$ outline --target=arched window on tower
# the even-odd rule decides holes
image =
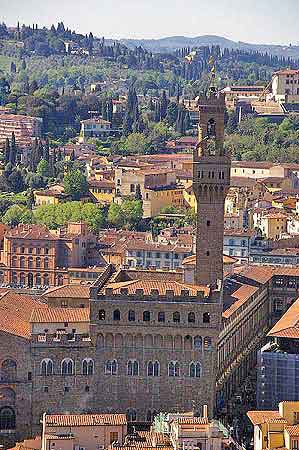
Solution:
[[[216,136],[216,124],[214,119],[212,118],[210,119],[209,120],[207,126],[207,133],[210,138],[212,138]]]
[[[127,418],[128,422],[135,422],[137,419],[137,414],[135,409],[128,409],[127,412]]]
[[[114,310],[113,315],[113,320],[116,321],[120,321],[121,315],[120,316],[120,312],[117,308],[117,310]]]
[[[16,417],[15,412],[12,408],[8,407],[4,407],[0,409],[0,429],[3,430],[12,430],[16,428]]]
[[[93,375],[94,371],[94,363],[92,359],[91,358],[87,358],[83,360],[82,365],[82,374],[85,375]]]
[[[129,310],[128,315],[128,321],[135,321],[135,311],[131,310]]]
[[[139,374],[139,364],[137,360],[130,360],[128,361],[127,370],[127,375],[130,376],[138,376]]]
[[[194,337],[194,349],[199,350],[201,351],[202,349],[202,338],[201,336],[198,336]]]
[[[180,313],[178,312],[174,312],[173,315],[173,322],[179,323],[180,321]]]
[[[194,312],[190,312],[188,315],[188,322],[191,323],[195,323],[195,314]]]
[[[210,323],[210,313],[206,312],[204,313],[203,314],[203,323]]]
[[[44,359],[43,361],[42,359],[40,371],[42,376],[48,376],[53,375],[53,361],[50,359]]]
[[[65,358],[62,362],[61,367],[61,374],[64,376],[73,375],[74,373],[74,365],[73,360],[69,358]]]
[[[105,315],[106,317],[105,310],[101,309],[103,310],[99,310],[98,316],[100,321],[105,320]]]
[[[117,361],[115,360],[107,360],[105,364],[105,374],[108,375],[117,375],[118,369]]]
[[[189,376],[192,378],[200,378],[201,376],[201,366],[200,362],[191,362],[189,366]]]

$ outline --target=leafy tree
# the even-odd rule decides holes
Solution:
[[[141,221],[143,216],[142,201],[134,200],[125,200],[122,204],[121,206],[122,212],[124,219],[124,224],[127,228],[132,229],[137,229],[140,222]]]
[[[88,185],[86,177],[80,170],[76,169],[77,170],[72,170],[65,176],[64,180],[64,184],[65,194],[70,195],[73,200],[80,200],[81,197],[88,192]]]
[[[109,223],[117,228],[121,228],[122,227],[124,223],[124,219],[121,206],[115,203],[111,203],[109,207],[108,214],[108,221]]]
[[[11,174],[8,178],[8,183],[10,184],[11,188],[12,191],[17,193],[20,192],[24,191],[24,190],[26,186],[25,185],[23,176],[20,170],[13,170]]]
[[[2,219],[2,222],[6,224],[11,226],[15,226],[19,224],[20,223],[32,223],[32,219],[33,219],[32,213],[29,209],[24,206],[17,205],[13,205],[7,210]]]
[[[48,177],[49,175],[49,163],[45,159],[41,159],[37,166],[36,173],[38,176],[43,177]]]
[[[126,153],[131,154],[144,154],[149,147],[149,143],[145,135],[141,133],[130,133],[122,142],[121,147]]]

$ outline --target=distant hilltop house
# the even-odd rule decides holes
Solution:
[[[7,138],[11,139],[13,132],[17,143],[26,143],[30,142],[33,138],[37,137],[41,137],[42,131],[42,127],[43,119],[41,118],[15,114],[3,113],[3,115],[0,110],[0,142],[3,141]]]
[[[101,118],[94,118],[92,119],[88,119],[81,121],[81,128],[79,140],[79,143],[85,143],[88,139],[92,138],[96,138],[105,139],[110,136],[114,136],[120,133],[118,129],[112,129],[112,124],[108,121]]]
[[[299,103],[299,69],[285,69],[275,72],[272,76],[272,93],[268,96],[279,103]]]

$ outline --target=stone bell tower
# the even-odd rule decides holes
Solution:
[[[224,219],[224,203],[230,184],[230,177],[231,161],[230,156],[224,146],[224,117],[225,107],[224,96],[216,91],[215,87],[211,86],[207,95],[198,97],[199,119],[199,141],[193,155],[193,188],[197,203],[196,261],[195,276],[195,283],[201,285],[209,285],[216,288],[217,280],[223,280],[223,241]]]

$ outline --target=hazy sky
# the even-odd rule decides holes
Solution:
[[[153,38],[178,35],[195,36],[206,34],[215,34],[236,40],[260,43],[268,43],[299,44],[299,0],[0,0],[0,20],[10,25],[15,24],[19,18],[20,23],[36,23],[40,26],[48,26],[61,20],[72,29],[84,33],[91,31],[97,36],[101,36],[117,38],[123,37],[130,38]]]

